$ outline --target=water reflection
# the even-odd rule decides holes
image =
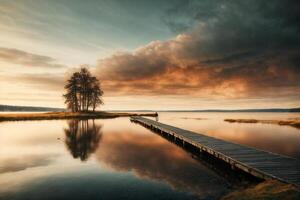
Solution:
[[[185,151],[154,134],[142,134],[136,133],[132,132],[112,133],[107,134],[101,144],[101,147],[95,155],[99,162],[115,170],[124,172],[131,171],[138,177],[166,183],[176,190],[188,192],[202,198],[214,199],[222,195],[228,190],[226,181],[217,176],[214,172],[210,170],[189,156]]]
[[[131,123],[127,117],[107,120],[76,120],[68,121],[62,120],[46,121],[11,122],[0,125],[0,150],[1,154],[0,165],[0,199],[83,199],[198,199],[218,199],[225,193],[231,190],[225,180],[199,162],[193,159],[190,155],[180,148],[141,126]],[[87,160],[91,160],[83,165],[78,160]],[[56,138],[64,138],[63,142]]]
[[[101,125],[97,125],[94,120],[72,120],[68,122],[68,128],[64,130],[66,136],[65,141],[65,143],[68,149],[71,154],[75,159],[80,158],[81,161],[86,161],[92,153],[94,153],[98,147],[102,136],[102,130],[101,132],[102,127]]]

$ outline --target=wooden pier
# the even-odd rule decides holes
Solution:
[[[152,130],[173,138],[176,141],[182,142],[183,145],[190,145],[200,151],[198,152],[205,152],[216,158],[220,159],[231,165],[233,167],[241,170],[256,177],[267,180],[268,179],[275,179],[298,186],[300,186],[300,160],[286,156],[256,149],[248,146],[237,144],[207,136],[165,124],[147,118],[136,116],[138,117],[131,117],[131,121],[139,123]]]

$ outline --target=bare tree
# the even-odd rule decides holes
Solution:
[[[101,97],[102,97],[103,93],[103,90],[102,92],[100,84],[98,80],[95,80],[93,83],[92,87],[92,91],[93,91],[91,94],[91,102],[90,102],[92,106],[92,110],[95,111],[95,108],[100,105],[104,103]]]
[[[65,84],[65,88],[67,91],[67,93],[63,95],[65,99],[65,104],[67,104],[67,108],[73,110],[71,111],[75,112],[79,111],[78,106],[78,98],[77,96],[79,92],[79,83],[78,85],[79,77],[79,73],[77,72],[75,72],[67,82],[66,86]]]
[[[88,111],[90,107],[94,112],[96,108],[96,107],[102,104],[103,104],[102,95],[103,97],[103,92],[101,88],[99,80],[94,76],[92,76],[88,69],[84,67],[80,69],[80,72],[75,72],[67,82],[65,86],[66,92],[67,93],[62,96],[65,98],[65,105],[66,103],[68,109],[72,110],[72,112],[84,111]]]

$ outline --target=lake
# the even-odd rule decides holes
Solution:
[[[0,199],[154,199],[217,199],[236,189],[228,179],[222,176],[203,162],[196,159],[189,153],[167,140],[139,125],[130,122],[129,118],[118,118],[114,119],[32,121],[12,122],[0,122]],[[300,113],[221,113],[161,112],[159,116],[159,121],[214,137],[293,157],[300,159],[300,130],[293,127],[270,124],[248,124],[223,122],[225,118],[287,119],[292,118],[300,118]]]

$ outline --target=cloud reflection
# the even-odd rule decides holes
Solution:
[[[155,135],[147,135],[127,132],[115,134],[114,133],[106,134],[100,148],[96,154],[96,158],[102,163],[118,171],[133,171],[134,174],[139,177],[154,180],[162,181],[167,183],[177,190],[186,191],[202,197],[209,197],[213,198],[222,194],[226,191],[224,180],[217,177],[214,173],[186,154],[186,152],[165,140]]]
[[[25,170],[28,168],[43,166],[45,166],[49,165],[52,161],[54,157],[58,157],[57,156],[56,154],[44,155],[45,154],[41,155],[24,155],[23,154],[22,159],[14,158],[9,158],[1,159],[0,162],[0,174],[5,173],[11,172],[15,172]]]

